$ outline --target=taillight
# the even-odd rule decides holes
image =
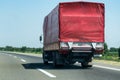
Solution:
[[[62,49],[66,49],[64,50],[69,49],[69,46],[67,42],[60,42],[60,48]]]
[[[60,48],[59,52],[62,54],[68,54],[69,52],[69,46],[67,42],[60,42]]]

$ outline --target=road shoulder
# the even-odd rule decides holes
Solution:
[[[5,53],[18,54],[25,55],[38,57],[42,57],[42,54],[29,53],[16,52],[6,51],[1,51]]]
[[[111,67],[118,68],[120,69],[120,62],[114,61],[102,60],[98,60],[94,59],[93,61],[93,65],[94,64],[105,66]]]

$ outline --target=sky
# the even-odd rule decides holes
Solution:
[[[105,41],[108,45],[109,49],[110,47],[114,47],[118,48],[120,45],[120,9],[120,0],[0,0],[0,46],[3,47],[7,46],[20,47],[24,46],[31,47],[42,47],[42,45],[39,40],[39,36],[42,34],[42,30],[44,18],[59,2],[79,1],[100,2],[101,2],[105,4]]]

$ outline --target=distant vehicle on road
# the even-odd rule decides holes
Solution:
[[[104,5],[103,3],[85,2],[66,2],[62,3],[59,3],[57,7],[56,7],[46,16],[44,20],[43,31],[43,60],[44,64],[48,64],[49,61],[52,61],[54,66],[68,64],[73,64],[76,62],[80,62],[83,68],[84,67],[91,67],[93,66],[88,63],[92,62],[92,58],[94,54],[98,54],[99,55],[103,53],[104,48],[103,43],[104,45]],[[40,39],[41,41],[41,38]]]

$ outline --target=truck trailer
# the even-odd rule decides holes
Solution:
[[[53,62],[54,67],[55,66],[69,64],[73,64],[77,62],[81,63],[81,66],[84,67],[91,67],[93,66],[88,63],[92,62],[92,59],[95,54],[100,55],[103,53],[104,49],[104,26],[105,21],[104,16],[104,5],[103,3],[89,2],[62,2],[64,3],[60,3],[45,17],[43,27],[43,60],[44,64],[48,64],[49,62]]]

